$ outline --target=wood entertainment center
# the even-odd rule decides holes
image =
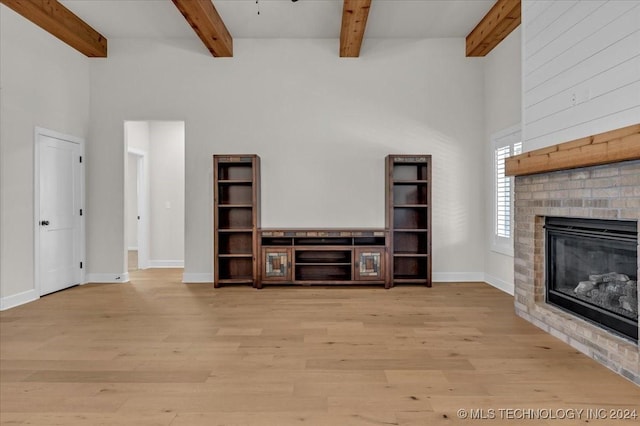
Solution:
[[[233,284],[250,284],[258,289],[266,285],[296,284],[300,285],[379,284],[389,288],[397,284],[421,284],[431,287],[431,155],[388,155],[385,162],[386,190],[385,229],[260,229],[260,158],[253,154],[236,155],[214,155],[214,286]]]

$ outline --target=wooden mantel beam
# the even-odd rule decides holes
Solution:
[[[222,19],[215,8],[211,0],[172,0],[175,5],[179,10],[204,44],[214,57],[233,57],[233,40]]]
[[[364,36],[367,21],[371,3],[371,0],[344,0],[340,40],[340,57],[359,57],[360,51]]]
[[[640,160],[640,123],[625,127],[540,149],[528,152],[506,159],[506,169],[505,174],[509,176],[517,176],[549,172],[625,161]]]
[[[473,57],[485,56],[504,39],[516,28],[521,24],[521,0],[498,0],[495,4],[466,38],[466,57]]]
[[[56,0],[0,0],[0,2],[77,50],[88,57],[107,57],[107,39]]]

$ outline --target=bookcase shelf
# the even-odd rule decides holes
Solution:
[[[228,180],[218,180],[219,185],[227,185],[225,184],[232,185],[241,185],[245,184],[247,185],[251,185],[253,181],[249,179],[232,179]]]
[[[426,180],[397,180],[393,182],[397,185],[407,185],[422,184],[426,184],[429,182]]]
[[[256,285],[257,269],[256,261],[258,248],[257,233],[259,226],[259,190],[260,186],[259,175],[260,158],[256,155],[213,155],[214,173],[214,286],[218,287],[222,284],[249,284]]]
[[[386,176],[386,204],[387,208],[386,225],[390,234],[389,263],[390,269],[390,279],[393,284],[423,284],[430,287],[432,283],[431,270],[431,155],[388,155],[385,162]]]
[[[219,207],[221,209],[227,208],[231,209],[238,208],[253,208],[253,205],[251,204],[219,204],[218,208]]]
[[[254,155],[217,155],[221,162],[225,162],[225,167],[218,169],[217,181],[221,182],[232,181],[244,181],[253,182],[255,175],[253,168],[254,166],[251,157],[258,157]]]

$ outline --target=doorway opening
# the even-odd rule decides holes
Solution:
[[[147,196],[148,192],[147,183],[145,177],[145,165],[148,160],[146,152],[135,148],[128,148],[127,154],[128,166],[125,182],[126,209],[125,217],[127,221],[125,227],[126,231],[127,245],[128,271],[148,268],[149,257],[148,246],[148,201]]]
[[[185,125],[183,121],[124,121],[125,145],[125,212],[125,241],[124,254],[125,264],[130,273],[138,269],[157,268],[184,268],[184,258],[185,162],[184,158],[185,134]]]

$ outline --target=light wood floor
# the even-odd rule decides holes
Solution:
[[[640,409],[640,388],[613,373],[513,314],[513,298],[484,284],[436,284],[432,287],[360,288],[266,288],[260,291],[245,287],[214,288],[209,284],[180,284],[180,270],[134,271],[131,284],[92,284],[53,294],[33,303],[0,313],[1,372],[0,415],[2,425],[332,425],[371,425],[586,424],[584,414],[582,420],[531,420],[501,419],[500,409]],[[497,420],[461,420],[456,413],[458,409],[494,409]],[[634,422],[590,419],[588,424],[638,424]]]

